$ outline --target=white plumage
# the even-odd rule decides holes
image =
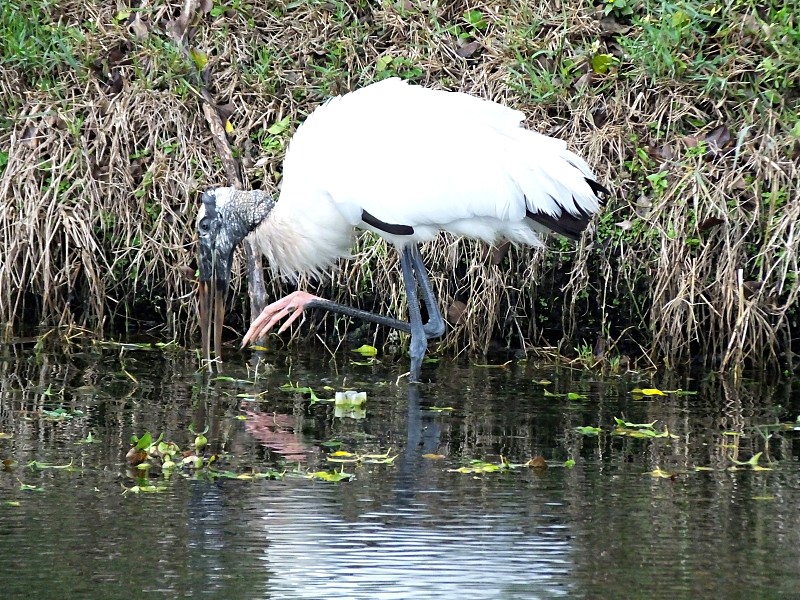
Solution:
[[[314,111],[292,137],[285,159],[280,199],[268,218],[273,224],[257,229],[255,239],[273,267],[289,277],[306,272],[318,273],[348,254],[353,242],[353,226],[373,231],[401,249],[406,244],[432,240],[440,230],[492,242],[502,239],[538,246],[537,232],[546,230],[526,217],[526,209],[558,218],[566,211],[576,215],[594,214],[599,208],[598,198],[584,178],[595,178],[585,161],[567,149],[565,142],[522,128],[524,113],[461,93],[438,91],[411,85],[399,79],[389,79],[331,100]],[[384,223],[408,225],[415,229],[412,236],[397,236],[363,222],[363,209]]]
[[[503,239],[530,245],[540,245],[537,233],[553,230],[576,238],[600,207],[598,194],[606,192],[584,160],[567,149],[565,142],[523,128],[524,113],[461,93],[438,91],[412,85],[398,79],[389,79],[333,99],[316,109],[296,131],[287,151],[279,202],[273,202],[266,194],[219,188],[207,194],[198,219],[202,252],[204,219],[212,214],[220,221],[248,221],[247,229],[273,269],[292,279],[303,273],[318,274],[349,253],[358,228],[374,231],[400,250],[409,301],[411,325],[375,315],[362,317],[412,331],[412,379],[417,377],[427,338],[442,334],[444,325],[440,315],[431,315],[429,324],[422,326],[416,290],[419,282],[428,313],[438,312],[416,245],[434,238],[440,230],[492,242]],[[244,341],[265,333],[281,318],[290,315],[283,327],[298,317],[303,306],[314,306],[351,314],[357,311],[307,295],[274,302],[252,325]],[[245,232],[230,235],[236,245]]]

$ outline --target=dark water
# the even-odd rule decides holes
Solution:
[[[262,365],[255,385],[212,380],[196,374],[193,354],[80,345],[48,352],[20,343],[0,347],[0,434],[0,459],[17,463],[0,472],[0,597],[5,598],[380,598],[800,598],[800,472],[797,435],[791,426],[800,411],[797,383],[736,384],[710,376],[698,379],[639,375],[605,378],[585,371],[539,367],[531,361],[496,370],[444,362],[425,368],[436,384],[411,387],[395,380],[402,367],[347,365],[348,355],[266,355],[275,368],[267,374]],[[132,434],[159,433],[186,449],[194,438],[190,424],[210,440],[204,453],[221,455],[219,468],[242,474],[278,469],[287,473],[281,480],[212,478],[186,470],[173,475],[159,493],[123,493],[138,481],[125,459]],[[325,461],[330,439],[349,452],[397,455],[393,464],[344,464],[355,479],[336,483],[306,479],[302,473],[343,468]],[[279,390],[288,381],[312,388],[321,399],[351,387],[368,392],[365,419],[337,418],[331,404],[309,404],[308,396]],[[476,474],[453,472],[471,459],[499,463],[501,456],[516,464],[540,455],[551,467]],[[615,416],[637,423],[652,422],[678,437],[649,439],[612,435]],[[629,393],[632,388],[693,389],[697,394],[642,398]],[[245,355],[230,355],[225,374],[252,381]],[[791,424],[765,442],[763,425]],[[757,464],[770,470],[734,465],[766,450]],[[604,433],[590,438],[575,429],[585,425],[600,426]],[[76,468],[35,470],[26,466],[32,461]],[[65,409],[73,418],[53,420],[54,409]],[[576,401],[549,394],[585,394]],[[265,392],[257,401],[237,396]],[[153,484],[164,479],[153,471]]]

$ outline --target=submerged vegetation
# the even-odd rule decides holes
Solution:
[[[774,0],[593,1],[565,0],[561,3],[429,1],[164,1],[119,3],[11,0],[0,7],[0,321],[12,329],[24,324],[161,327],[170,338],[189,340],[195,335],[193,222],[198,190],[227,181],[203,112],[199,89],[210,89],[247,186],[277,191],[285,145],[306,115],[327,98],[394,75],[425,85],[465,91],[524,110],[531,128],[562,138],[587,159],[615,195],[576,250],[554,238],[548,252],[443,238],[423,248],[437,296],[443,299],[451,326],[439,349],[555,346],[590,363],[644,355],[656,364],[676,365],[694,361],[723,368],[779,365],[798,348],[800,223],[800,21],[788,4]],[[355,259],[320,285],[320,290],[386,313],[404,313],[399,270],[384,245],[367,234],[361,239]],[[246,319],[241,257],[235,270],[231,325],[240,330]],[[463,159],[480,169],[482,148],[464,148]],[[267,278],[270,298],[289,291],[283,281]],[[181,22],[182,10],[193,3],[197,9]],[[393,173],[387,164],[387,177],[414,177],[414,173]]]

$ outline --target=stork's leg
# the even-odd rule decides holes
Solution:
[[[327,300],[303,291],[295,291],[265,307],[262,312],[252,323],[242,342],[242,347],[262,336],[266,335],[276,324],[285,318],[277,333],[282,333],[295,321],[302,316],[304,309],[318,309],[344,315],[400,330],[407,333],[412,332],[408,322],[403,321]]]
[[[419,252],[415,246],[408,246],[401,251],[400,260],[406,291],[411,338],[409,350],[410,362],[409,380],[413,382],[419,381],[421,364],[427,349],[427,335],[422,321],[417,286],[417,280],[414,275],[413,262],[414,264],[413,251]]]
[[[440,336],[444,332],[445,326],[430,284],[419,250],[416,246],[408,246],[400,252],[400,262],[406,289],[409,314],[409,322],[402,321],[326,300],[305,292],[297,291],[267,306],[251,325],[242,342],[242,346],[266,334],[281,320],[285,319],[277,332],[282,332],[302,315],[302,311],[308,308],[316,308],[361,319],[397,329],[411,334],[410,355],[411,360],[410,381],[419,381],[421,363],[427,349],[427,339]],[[423,297],[429,316],[429,322],[423,326],[417,284],[422,288]]]
[[[410,246],[406,248],[408,252],[413,265],[417,281],[422,291],[422,297],[428,313],[428,321],[424,326],[427,339],[441,337],[445,331],[445,325],[444,320],[427,274],[427,271],[420,252],[418,246]]]

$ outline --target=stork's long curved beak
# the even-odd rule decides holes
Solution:
[[[210,310],[211,298],[209,287],[209,282],[201,279],[198,283],[198,309],[201,333],[201,348],[203,364],[210,368],[210,334],[211,324],[209,314]]]
[[[222,354],[221,346],[225,308],[225,298],[230,278],[230,264],[232,256],[232,252],[225,249],[215,249],[201,240],[199,244],[199,264],[198,307],[201,332],[201,340],[202,358],[208,369],[211,370],[211,361],[212,313],[213,320],[214,356],[216,360],[221,360]],[[214,291],[212,299],[212,284]]]

